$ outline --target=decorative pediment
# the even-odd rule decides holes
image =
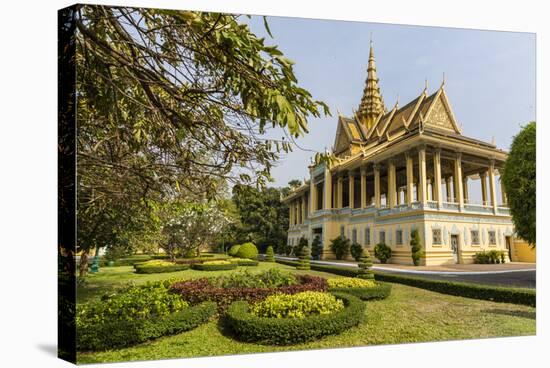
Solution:
[[[335,152],[339,152],[344,151],[349,148],[349,147],[351,143],[350,137],[348,136],[347,131],[341,118],[338,119],[338,123],[334,144],[333,151]]]
[[[425,126],[431,126],[437,128],[451,131],[460,134],[460,130],[455,120],[454,115],[451,110],[449,102],[443,89],[441,88],[438,92],[427,112],[426,116],[424,118],[424,122]]]

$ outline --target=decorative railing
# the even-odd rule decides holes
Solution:
[[[442,202],[442,204],[441,208],[447,210],[451,210],[458,211],[459,209],[459,204],[455,202]]]
[[[472,203],[468,203],[464,205],[464,207],[465,211],[469,212],[484,213],[492,213],[493,211],[492,207],[490,206],[480,204]]]

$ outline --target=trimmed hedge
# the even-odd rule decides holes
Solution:
[[[207,278],[188,280],[177,282],[171,286],[171,290],[181,295],[183,299],[193,305],[209,300],[217,303],[219,311],[223,311],[233,302],[239,300],[245,300],[252,303],[263,300],[268,296],[276,293],[293,294],[305,291],[327,291],[328,287],[326,279],[320,277],[308,275],[298,275],[299,284],[279,287],[228,287],[226,288],[213,285],[211,281]]]
[[[375,272],[375,280],[389,282],[398,283],[446,294],[484,300],[517,304],[532,306],[536,307],[536,291],[529,289],[513,288],[458,282],[435,280],[423,278]],[[358,268],[345,267],[326,265],[322,265],[311,263],[311,269],[343,276],[354,277],[358,274]],[[282,260],[277,260],[278,263],[292,266],[296,266],[298,263],[294,261]]]
[[[249,304],[244,301],[238,301],[231,304],[228,309],[224,321],[240,341],[250,342],[271,345],[287,345],[301,343],[315,340],[327,335],[338,334],[360,323],[364,315],[365,305],[357,298],[351,295],[342,293],[333,293],[336,297],[344,302],[345,308],[341,311],[329,314],[312,316],[304,318],[269,318],[257,317],[249,311]]]
[[[238,263],[218,264],[209,264],[199,263],[195,263],[191,265],[192,269],[196,270],[207,271],[214,271],[229,270],[233,270],[237,268],[238,267]]]
[[[365,288],[330,288],[329,290],[330,292],[345,293],[352,295],[362,300],[378,300],[387,298],[391,292],[392,285],[388,283],[376,282],[377,286],[373,287]]]
[[[216,311],[216,304],[212,302],[205,302],[198,305],[186,308],[181,311],[173,313],[167,317],[128,321],[122,321],[110,322],[94,325],[93,327],[77,331],[77,351],[94,351],[125,347],[134,345],[163,336],[175,334],[190,330],[207,321]]]
[[[190,269],[190,264],[173,264],[169,266],[163,266],[145,265],[141,265],[138,263],[133,265],[136,273],[143,274],[161,273],[174,272]]]
[[[240,259],[228,259],[228,261],[232,263],[236,263],[239,266],[258,266],[259,262],[260,261],[248,259],[242,259],[238,258]]]

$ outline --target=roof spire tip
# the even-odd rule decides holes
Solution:
[[[428,80],[429,79],[425,78],[425,85],[424,90],[427,91],[428,89]]]
[[[445,72],[443,72],[442,77],[441,89],[445,84]]]

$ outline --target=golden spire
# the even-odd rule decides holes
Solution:
[[[374,54],[372,38],[370,39],[370,49],[366,83],[358,110],[357,115],[361,123],[365,125],[367,129],[371,129],[379,114],[386,111],[383,99],[380,92],[377,75]]]

